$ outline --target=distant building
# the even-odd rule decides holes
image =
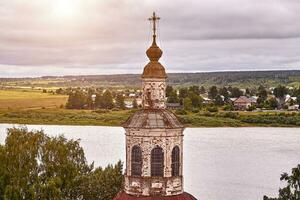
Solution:
[[[257,101],[256,99],[251,97],[249,98],[245,96],[240,96],[240,97],[234,100],[233,103],[234,107],[239,110],[244,110],[250,107],[251,106],[256,105]]]
[[[169,109],[181,109],[182,107],[183,106],[179,104],[181,103],[166,103],[166,107]]]

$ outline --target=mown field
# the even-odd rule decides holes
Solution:
[[[0,90],[0,109],[29,109],[48,108],[52,108],[59,107],[66,104],[68,97],[69,96],[63,95],[56,95],[49,93],[44,93],[43,94],[41,90],[29,90],[31,89],[25,90],[19,90],[15,89],[17,90]]]

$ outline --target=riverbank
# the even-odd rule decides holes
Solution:
[[[0,123],[21,124],[35,124],[58,125],[84,125],[107,126],[119,126],[136,110],[111,110],[113,111],[103,110],[94,111],[88,110],[77,110],[59,109],[28,109],[27,110],[19,109],[14,110],[10,109],[4,109],[0,110]],[[300,112],[219,112],[213,113],[201,111],[197,113],[188,112],[188,113],[183,112],[183,113],[178,112],[176,113],[180,121],[187,127],[300,127]]]

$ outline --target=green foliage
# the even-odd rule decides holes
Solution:
[[[215,99],[214,100],[215,105],[220,106],[224,105],[224,102],[222,97],[220,96],[222,95],[217,95]]]
[[[230,96],[234,98],[237,98],[243,95],[243,93],[239,88],[235,87],[231,88],[230,88],[229,92],[230,90],[231,94]]]
[[[213,106],[212,107],[208,107],[207,110],[207,111],[212,112],[218,112],[218,108]]]
[[[69,95],[68,101],[66,105],[66,108],[73,109],[83,109],[86,103],[87,99],[86,95],[81,91],[77,91],[79,90],[73,92],[72,91]]]
[[[55,137],[51,138],[47,136],[41,131],[29,131],[25,128],[18,129],[13,128],[8,130],[8,134],[4,146],[0,145],[0,199],[8,199],[12,200],[27,199],[80,199],[84,197],[83,199],[111,199],[121,187],[123,182],[122,169],[122,165],[120,161],[116,166],[109,166],[103,170],[102,168],[94,169],[93,165],[88,165],[82,148],[80,146],[78,141],[72,140],[68,140],[62,136]],[[97,183],[93,191],[89,183]]]
[[[185,110],[181,109],[177,109],[175,112],[176,115],[186,115],[187,113]]]
[[[270,99],[266,101],[266,107],[270,109],[276,109],[278,106],[279,105],[277,99],[273,97],[274,98],[270,98]]]
[[[278,198],[271,198],[266,196],[265,195],[263,199],[266,200],[299,200],[300,198],[300,164],[298,164],[294,169],[293,167],[292,171],[291,175],[284,173],[282,174],[280,180],[286,182],[287,186],[279,189],[279,193]]]
[[[186,88],[180,88],[179,93],[179,98],[182,99],[186,98],[188,95],[188,89]]]
[[[172,92],[174,92],[173,87],[169,85],[167,85],[166,90],[166,97],[169,97]]]
[[[125,100],[123,95],[122,94],[118,94],[116,98],[116,106],[119,108],[124,109],[125,108],[125,104],[124,100]]]
[[[234,110],[234,106],[231,104],[226,104],[223,109],[226,111],[233,111]]]
[[[191,101],[192,107],[194,108],[198,108],[202,106],[203,99],[197,94],[191,91],[190,93],[189,91],[188,97]]]
[[[267,99],[267,95],[268,95],[267,91],[264,86],[260,85],[258,89],[258,97],[260,98],[260,102],[262,102],[266,100]]]
[[[281,125],[294,125],[299,126],[300,124],[300,116],[298,115],[289,114],[281,113],[277,114],[273,113],[275,114],[268,114],[260,115],[254,116],[256,115],[243,116],[241,119],[241,121],[246,123],[253,124],[263,124],[268,125],[268,124],[280,126]]]
[[[256,109],[256,106],[254,105],[249,106],[246,110],[248,111],[252,111]]]
[[[288,90],[285,86],[279,85],[279,86],[275,88],[273,94],[274,92],[274,95],[278,98],[284,98],[285,96],[288,92]]]
[[[192,102],[190,98],[186,97],[185,99],[184,97],[183,104],[184,110],[190,111],[192,108]]]
[[[179,101],[176,91],[171,91],[169,94],[167,101],[169,103],[178,103]]]
[[[193,85],[194,86],[190,86],[188,90],[190,91],[188,92],[191,92],[197,95],[200,95],[200,91],[199,86]]]
[[[218,94],[218,91],[216,86],[213,86],[209,88],[208,95],[210,99],[215,99]]]

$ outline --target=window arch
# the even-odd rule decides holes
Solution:
[[[180,150],[178,146],[175,146],[172,151],[172,166],[171,164],[172,170],[172,176],[179,176],[180,166]]]
[[[131,175],[134,176],[141,176],[142,172],[142,152],[140,147],[139,146],[135,146],[132,148],[131,159]]]
[[[163,149],[160,147],[155,147],[151,152],[151,176],[158,176],[163,177],[164,173],[164,156]]]

